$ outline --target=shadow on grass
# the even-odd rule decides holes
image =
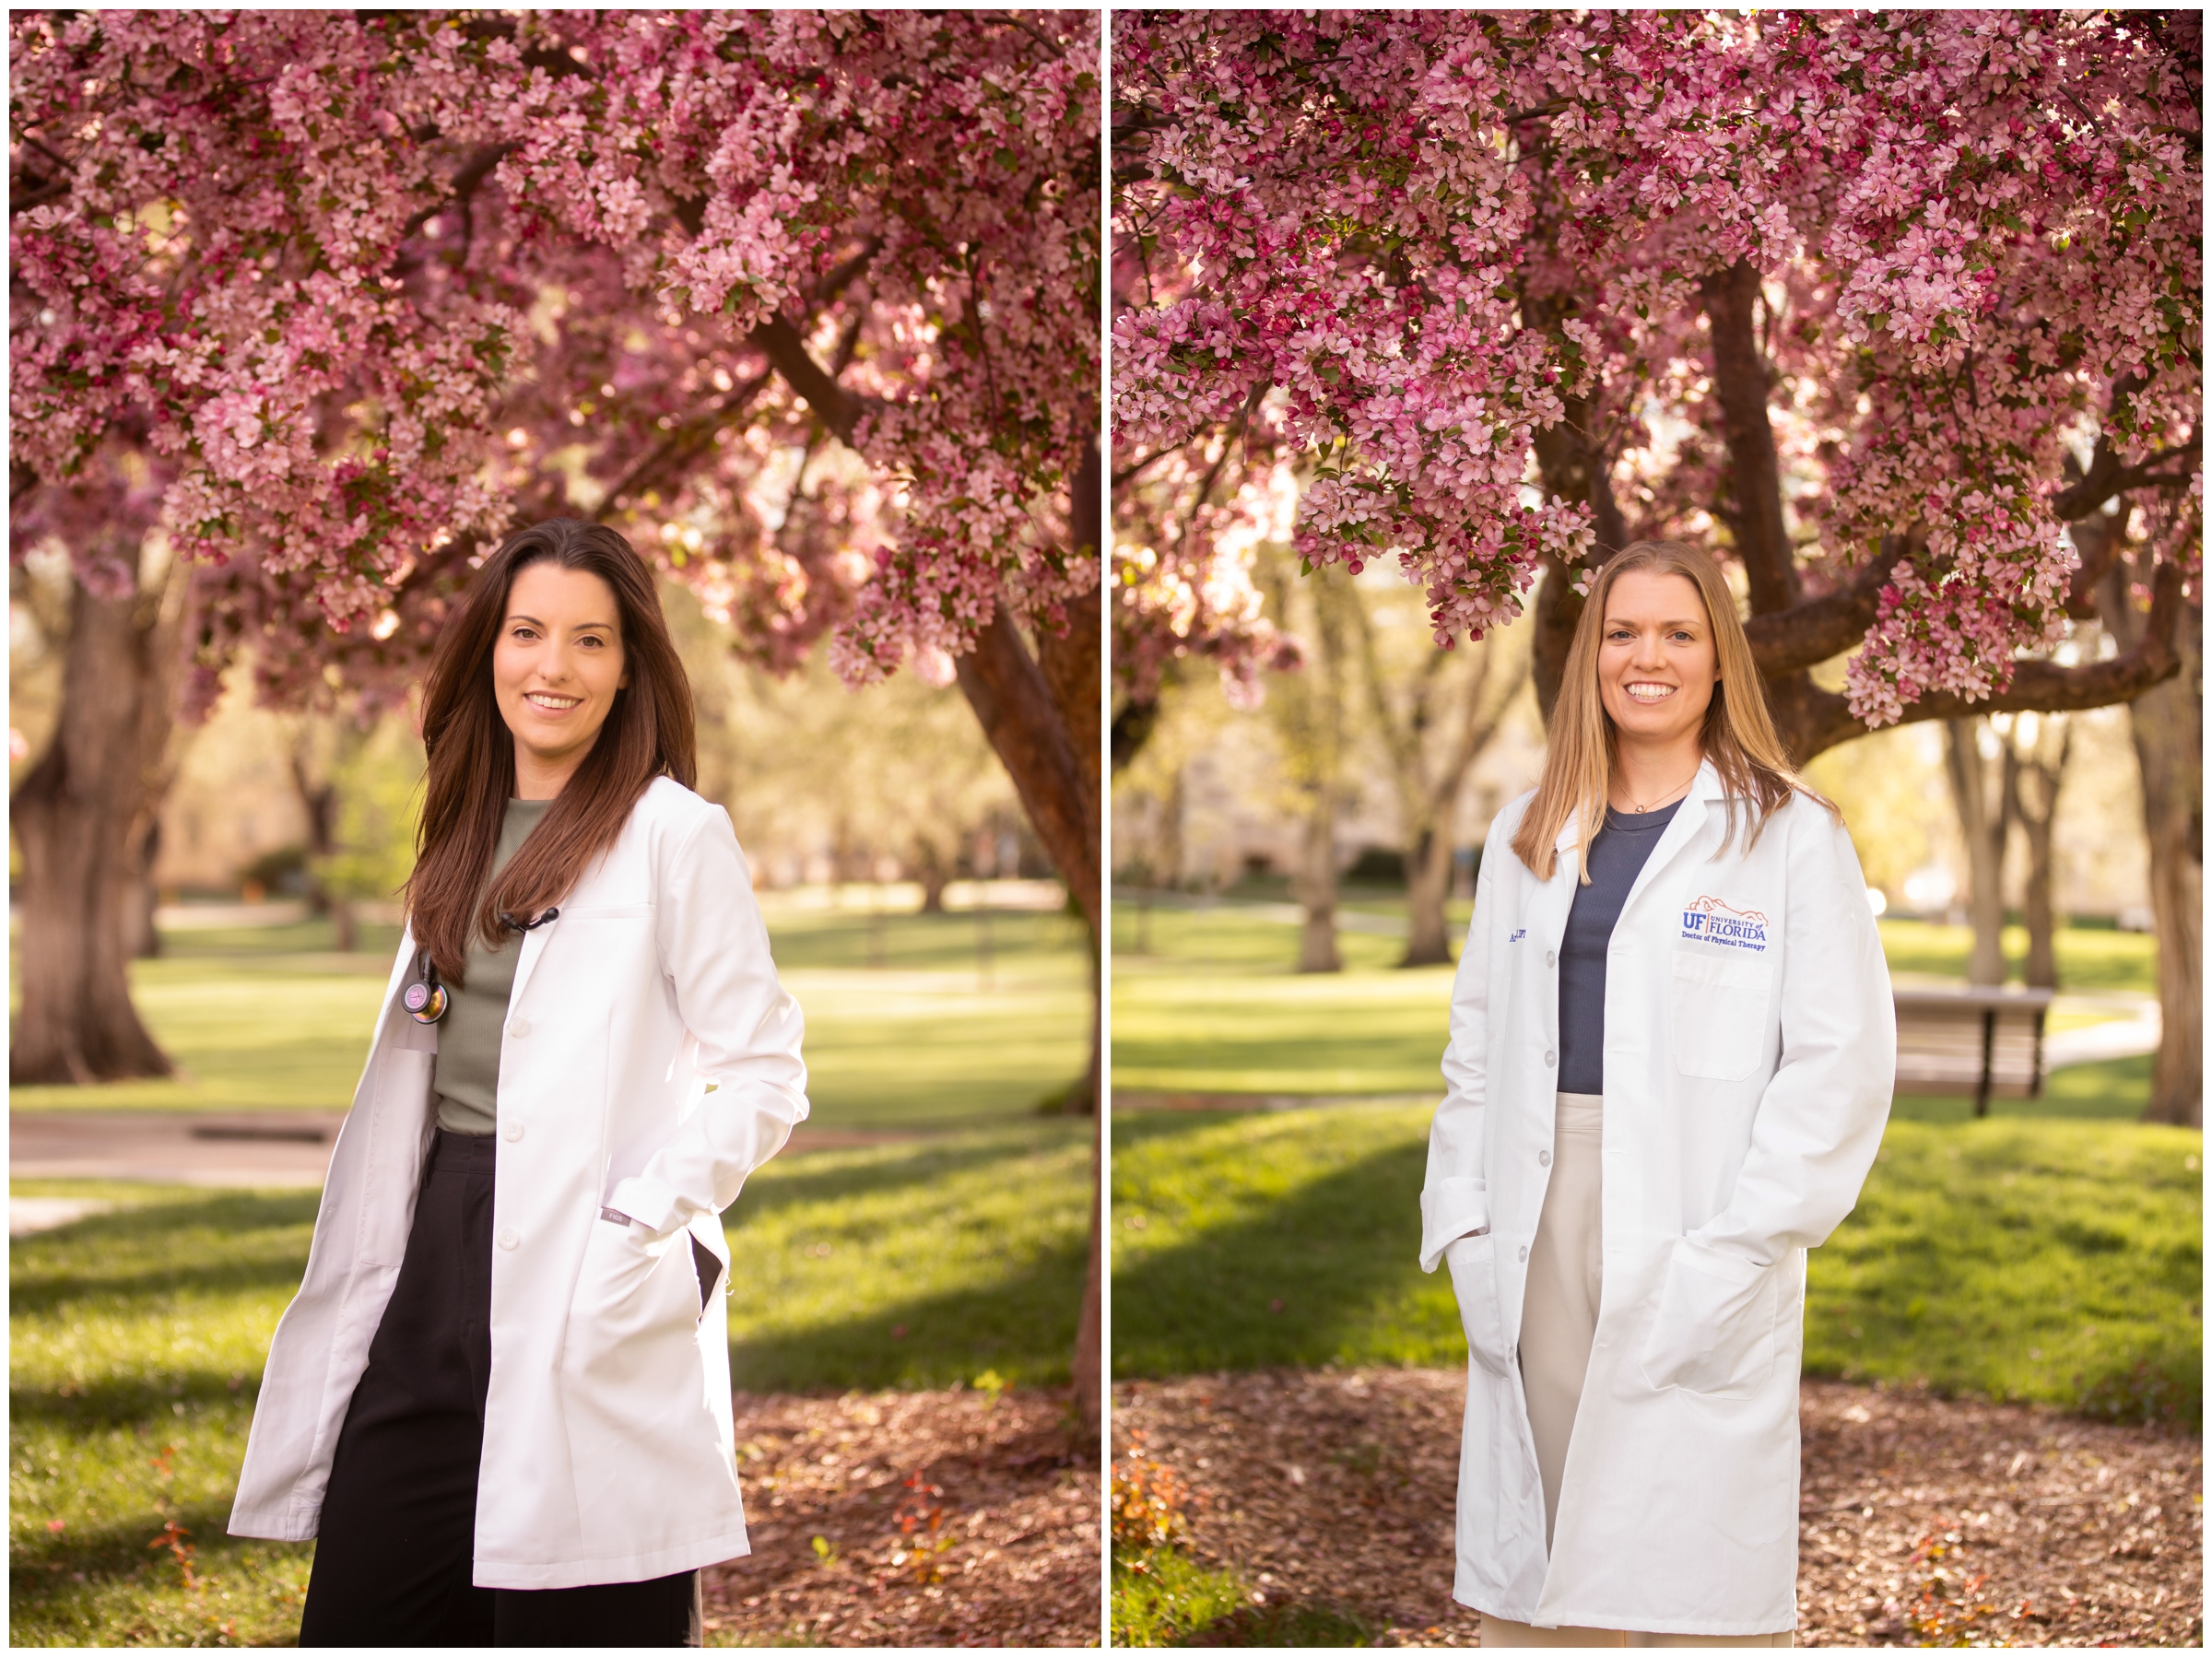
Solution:
[[[1088,1123],[1064,1118],[1009,1127],[1002,1116],[983,1130],[988,1138],[971,1133],[952,1143],[924,1140],[854,1154],[820,1152],[771,1162],[747,1183],[738,1203],[725,1214],[725,1227],[734,1245],[743,1227],[779,1210],[856,1198],[930,1182],[948,1175],[1026,1153],[1054,1149],[1085,1131]]]
[[[12,1245],[11,1316],[51,1314],[67,1303],[93,1298],[125,1300],[297,1285],[304,1269],[307,1243],[320,1201],[319,1193],[230,1193],[147,1203],[83,1219]],[[223,1240],[226,1259],[197,1263],[179,1245],[181,1233],[196,1229],[214,1232]],[[240,1249],[253,1249],[257,1232],[267,1253],[246,1259],[236,1258]]]
[[[1420,1294],[1418,1193],[1425,1175],[1426,1143],[1401,1139],[1310,1181],[1259,1212],[1146,1255],[1114,1273],[1113,1374],[1144,1376],[1285,1366],[1308,1367],[1338,1360],[1376,1361],[1378,1310]],[[1222,1121],[1214,1117],[1132,1122],[1120,1136],[1123,1146],[1197,1133]],[[1424,1349],[1430,1345],[1427,1330],[1407,1329],[1406,1340]]]
[[[1035,1259],[1027,1270],[978,1287],[898,1302],[836,1323],[732,1341],[732,1383],[739,1391],[759,1393],[944,1386],[995,1369],[1006,1380],[1030,1385],[1065,1384],[1087,1263],[1087,1240],[1078,1239]]]
[[[51,1422],[86,1429],[159,1423],[168,1426],[178,1404],[225,1404],[241,1400],[250,1407],[258,1395],[260,1375],[240,1377],[236,1371],[199,1368],[171,1367],[147,1378],[110,1376],[75,1387],[65,1394],[51,1389],[9,1388],[10,1418],[18,1423]]]
[[[197,1552],[207,1553],[234,1541],[241,1545],[253,1539],[229,1539],[225,1533],[232,1503],[227,1498],[174,1504],[162,1513],[147,1508],[96,1524],[74,1523],[65,1532],[40,1536],[35,1533],[17,1538],[11,1547],[11,1568],[18,1584],[43,1585],[43,1580],[73,1570],[112,1574],[127,1573],[146,1561],[149,1539],[162,1534],[166,1519],[173,1519],[189,1533]],[[11,1611],[19,1615],[24,1607],[21,1600],[11,1594]]]

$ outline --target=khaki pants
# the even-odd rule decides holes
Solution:
[[[1744,1636],[1716,1636],[1650,1633],[1573,1627],[1547,1629],[1481,1614],[1480,1645],[1487,1650],[1502,1647],[1677,1647],[1681,1648],[1789,1647],[1794,1642],[1791,1632]]]
[[[1558,1093],[1552,1170],[1530,1256],[1519,1356],[1545,1502],[1547,1551],[1553,1539],[1565,1460],[1594,1337],[1602,1280],[1602,1096]],[[1584,1628],[1542,1628],[1481,1614],[1483,1646],[1675,1646],[1678,1647],[1792,1646],[1791,1632],[1742,1636],[1659,1634]]]

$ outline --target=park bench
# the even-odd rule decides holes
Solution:
[[[2050,989],[1966,987],[1898,989],[1895,993],[1898,1046],[1896,1089],[1898,1093],[1972,1097],[1976,1117],[1985,1116],[1991,1097],[2038,1099],[2042,1088],[2044,1023],[2053,993]]]

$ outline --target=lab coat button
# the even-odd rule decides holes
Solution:
[[[1547,1067],[1553,1067],[1556,1064],[1556,1052],[1547,1049],[1544,1056],[1544,1062]]]
[[[512,1251],[517,1248],[519,1241],[518,1234],[512,1228],[501,1230],[498,1239],[499,1246],[503,1250]]]
[[[511,1122],[504,1125],[503,1135],[510,1143],[520,1141],[524,1135],[524,1126],[518,1122]]]
[[[1548,1150],[1541,1150],[1537,1159],[1540,1166],[1548,1167],[1551,1161],[1551,1157]],[[510,1136],[513,1136],[512,1131]]]
[[[1520,1262],[1526,1263],[1529,1252],[1527,1246],[1524,1245],[1519,1248],[1518,1256]],[[511,1242],[508,1246],[512,1246]]]
[[[1557,967],[1557,952],[1547,951],[1546,963],[1547,968]]]
[[[531,1031],[530,1022],[526,1018],[519,1017],[511,1020],[507,1028],[508,1035],[518,1039],[527,1037]]]

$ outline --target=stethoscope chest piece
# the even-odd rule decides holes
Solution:
[[[448,1009],[450,999],[447,990],[439,982],[435,967],[426,949],[418,957],[419,981],[409,984],[403,993],[403,1005],[410,1017],[419,1023],[429,1025],[439,1021]]]

